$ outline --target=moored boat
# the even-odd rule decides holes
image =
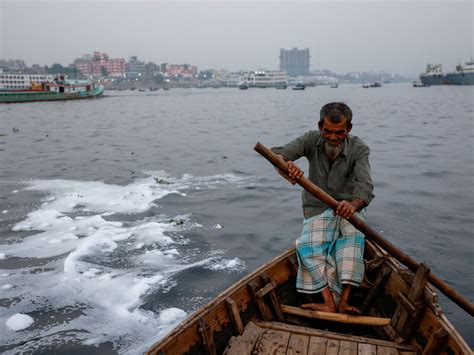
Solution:
[[[471,349],[442,312],[435,290],[426,280],[426,268],[421,266],[415,274],[403,268],[392,256],[375,244],[367,240],[364,258],[366,267],[364,284],[354,292],[351,301],[363,311],[363,316],[356,316],[307,310],[298,306],[306,301],[296,292],[295,285],[297,266],[297,259],[294,248],[290,249],[245,277],[219,295],[183,322],[169,334],[151,347],[147,354],[267,354],[278,348],[281,353],[298,350],[300,354],[325,354],[331,348],[345,354],[361,354],[364,348],[367,354],[471,354]]]
[[[38,101],[55,101],[62,100],[85,99],[98,97],[102,95],[104,91],[104,87],[94,82],[87,80],[71,80],[67,79],[62,75],[58,75],[49,80],[44,80],[40,82],[32,81],[26,88],[17,90],[13,89],[0,91],[0,103],[16,103]]]

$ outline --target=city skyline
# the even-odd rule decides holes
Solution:
[[[50,65],[57,62],[67,65],[83,54],[102,50],[114,57],[127,58],[135,54],[144,62],[169,63],[186,63],[197,65],[200,70],[210,68],[232,70],[279,69],[279,49],[310,48],[310,70],[327,69],[337,72],[366,71],[384,71],[414,76],[423,71],[427,63],[441,63],[447,71],[454,69],[455,65],[472,57],[473,47],[472,28],[473,8],[471,2],[450,3],[446,2],[371,2],[351,1],[331,3],[324,2],[304,3],[259,2],[255,3],[178,2],[148,1],[143,2],[119,1],[80,2],[75,1],[21,1],[1,0],[0,58],[24,59],[27,64]]]

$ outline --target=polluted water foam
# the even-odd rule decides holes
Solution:
[[[215,188],[220,185],[244,183],[242,179],[231,174],[196,178],[188,174],[177,180],[167,177],[157,181],[153,172],[149,176],[124,186],[96,182],[63,180],[29,180],[27,189],[41,191],[46,195],[38,209],[30,212],[24,220],[14,225],[13,230],[29,232],[19,243],[1,245],[2,258],[16,257],[43,260],[40,272],[33,267],[0,271],[0,280],[5,298],[15,300],[0,315],[0,342],[4,344],[23,344],[14,350],[28,351],[42,345],[41,339],[48,343],[54,340],[59,343],[79,342],[85,345],[98,345],[109,341],[122,353],[140,353],[185,318],[186,312],[177,308],[164,308],[154,312],[141,308],[143,297],[150,292],[166,292],[176,285],[175,275],[188,268],[200,267],[215,271],[225,270],[239,272],[245,269],[245,264],[238,258],[229,260],[216,256],[221,252],[215,250],[194,255],[194,259],[183,258],[182,246],[189,242],[178,234],[187,228],[199,228],[188,215],[173,217],[185,223],[168,223],[159,216],[137,220],[123,217],[150,211],[162,197],[172,194],[186,196],[185,191],[198,187]],[[38,319],[18,333],[11,330],[27,324],[26,317],[14,322],[16,315],[33,312],[50,314],[48,321]],[[32,341],[24,344],[25,332]]]

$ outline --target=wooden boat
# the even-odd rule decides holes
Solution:
[[[298,265],[295,249],[292,248],[237,282],[183,322],[167,336],[156,343],[149,349],[148,354],[299,354],[472,354],[471,349],[442,312],[433,284],[471,315],[474,315],[474,306],[438,278],[423,264],[417,263],[381,237],[364,222],[353,215],[348,219],[355,227],[366,231],[366,246],[364,255],[365,269],[364,283],[353,291],[350,304],[361,309],[363,315],[357,316],[303,309],[299,305],[309,302],[295,288]],[[296,182],[332,208],[337,207],[337,202],[303,176]],[[287,165],[267,148],[258,142],[255,149],[283,172],[287,172]],[[401,267],[400,259],[411,269]]]
[[[366,275],[362,286],[353,292],[352,303],[363,311],[363,316],[353,316],[308,310],[297,307],[302,303],[308,302],[295,289],[297,262],[294,248],[287,251],[242,279],[219,295],[183,322],[167,336],[156,343],[149,349],[148,354],[268,354],[272,353],[333,354],[468,354],[472,351],[443,313],[432,285],[426,281],[427,269],[423,264],[415,274],[401,266],[394,258],[375,244],[367,240],[365,252]]]

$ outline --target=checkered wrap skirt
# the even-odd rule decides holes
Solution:
[[[305,220],[301,237],[296,240],[296,248],[299,265],[296,285],[297,291],[305,293],[319,293],[328,286],[332,292],[340,296],[342,292],[342,284],[347,284],[359,286],[363,279],[364,273],[364,262],[363,258],[364,248],[364,235],[345,219],[339,216],[334,216],[332,209],[328,208],[321,214]],[[365,221],[365,209],[356,215]]]

